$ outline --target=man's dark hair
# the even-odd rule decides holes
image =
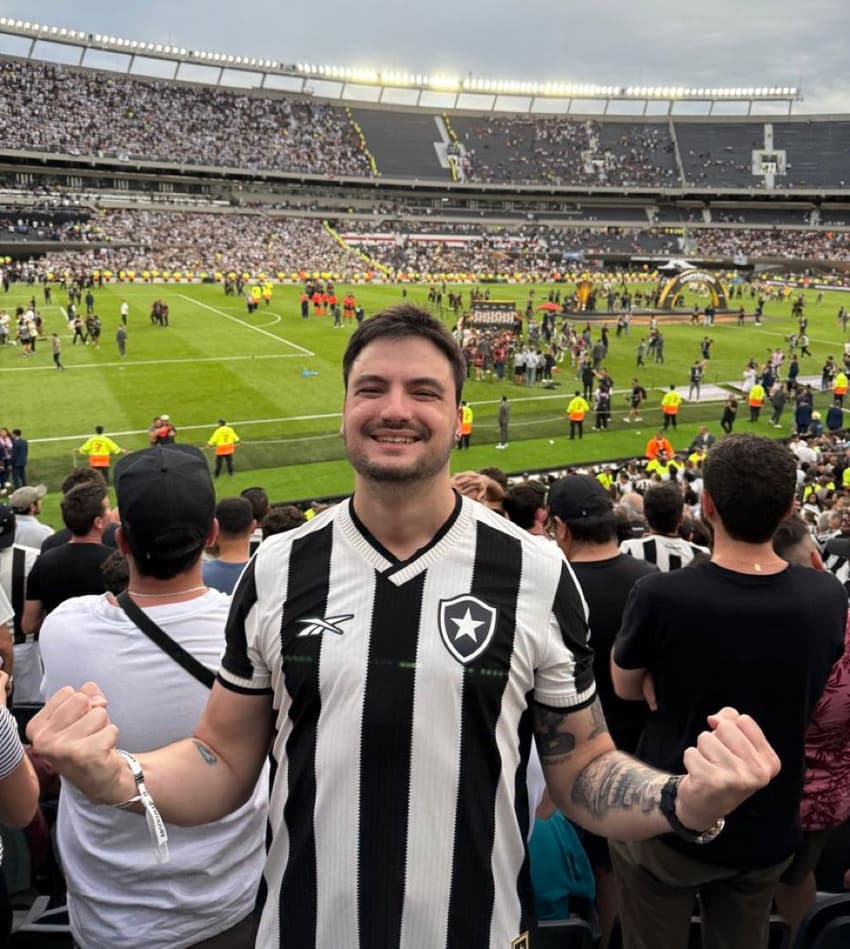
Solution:
[[[106,486],[101,478],[101,483],[90,482],[77,485],[63,496],[60,507],[64,523],[74,536],[82,536],[86,534],[92,529],[95,519],[104,516],[104,501],[107,496]]]
[[[103,434],[104,428],[102,425],[96,425],[95,428],[95,433],[99,435]]]
[[[75,487],[82,484],[88,484],[92,483],[105,485],[105,480],[101,472],[96,469],[87,466],[74,469],[63,481],[61,485],[61,491],[63,495],[66,494]]]
[[[765,437],[743,433],[727,436],[714,444],[704,463],[704,485],[729,536],[736,540],[751,543],[763,543],[768,541],[787,512],[794,498],[796,487],[796,463],[793,454],[784,444]]]
[[[677,483],[670,482],[663,482],[649,486],[644,497],[644,515],[647,522],[652,531],[658,534],[676,536],[683,511],[684,503],[684,497]]]
[[[546,488],[538,482],[530,481],[524,481],[512,486],[507,490],[503,503],[503,509],[512,523],[526,531],[534,525],[537,511],[546,507]]]
[[[254,519],[252,504],[246,499],[241,497],[223,498],[216,506],[215,515],[218,521],[221,534],[226,537],[239,537],[251,530]]]
[[[20,437],[22,433],[21,429],[17,428],[12,429],[12,434],[17,437]]]
[[[126,559],[120,551],[115,550],[99,565],[107,591],[117,596],[127,588],[129,583],[129,567]]]
[[[484,475],[490,478],[501,486],[504,491],[508,491],[508,479],[507,475],[500,467],[494,466],[489,466],[478,469],[478,474]]]
[[[297,505],[272,505],[260,524],[264,541],[269,536],[291,530],[306,522],[306,515]]]
[[[782,559],[790,562],[794,561],[794,550],[808,538],[812,538],[809,529],[802,519],[796,515],[781,521],[772,536],[772,544],[774,552]]]
[[[431,316],[427,311],[408,303],[399,303],[383,310],[361,324],[350,338],[343,357],[343,379],[346,391],[353,364],[362,351],[370,344],[380,339],[423,339],[432,343],[448,360],[454,377],[456,402],[460,404],[462,389],[466,374],[466,364],[458,344],[442,322]]]
[[[618,538],[618,524],[616,515],[613,507],[604,513],[565,522],[573,540],[577,542],[591,544],[604,544]]]
[[[250,487],[240,492],[240,497],[248,500],[251,505],[254,519],[259,523],[269,511],[269,500],[268,495],[265,489],[261,487]]]

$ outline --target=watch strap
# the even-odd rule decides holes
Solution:
[[[702,845],[709,843],[717,837],[725,827],[725,818],[720,818],[708,828],[702,831],[694,831],[684,826],[676,815],[676,802],[679,788],[683,775],[671,775],[662,788],[659,808],[674,833],[682,839],[693,844]]]

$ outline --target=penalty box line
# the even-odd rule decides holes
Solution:
[[[268,331],[260,327],[255,326],[237,317],[231,315],[219,309],[196,300],[183,294],[177,295],[183,300],[205,309],[234,322],[253,331],[266,336],[276,341],[287,345],[303,354],[311,357],[316,355],[315,353],[282,337]]]

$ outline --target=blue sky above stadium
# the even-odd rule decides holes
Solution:
[[[185,0],[165,2],[158,0],[76,0],[72,3],[43,0],[0,0],[0,14],[45,24],[200,49],[276,59],[285,62],[313,62],[477,77],[626,85],[734,86],[799,86],[806,100],[795,106],[795,112],[850,112],[846,38],[850,33],[850,4],[843,0],[711,0],[707,3],[690,0],[605,0],[597,4],[570,0],[527,0],[522,6],[500,0],[433,0],[417,5],[329,0],[303,8],[273,0]]]

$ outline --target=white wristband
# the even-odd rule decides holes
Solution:
[[[126,751],[117,748],[117,753],[126,761],[135,780],[137,791],[136,796],[115,806],[121,809],[135,803],[140,803],[144,809],[148,828],[153,845],[156,859],[158,863],[169,863],[168,836],[165,824],[152,798],[145,785],[143,771],[139,762],[133,755]]]

